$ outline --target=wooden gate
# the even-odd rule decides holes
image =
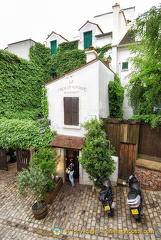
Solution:
[[[119,178],[121,179],[125,179],[134,172],[135,167],[136,153],[136,144],[126,143],[120,143],[120,151],[119,168]]]
[[[8,170],[7,161],[7,159],[6,150],[2,148],[0,148],[0,169],[3,170]]]
[[[16,149],[17,164],[17,171],[22,171],[23,168],[26,168],[27,169],[29,164],[30,158],[30,151],[26,150],[22,150],[18,149],[17,151]]]

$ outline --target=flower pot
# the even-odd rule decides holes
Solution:
[[[52,203],[58,194],[60,190],[63,185],[63,179],[60,177],[58,181],[58,182],[57,186],[53,189],[52,193],[48,194],[45,199],[45,202],[49,204],[53,204]]]
[[[39,201],[39,205],[37,202],[32,206],[32,210],[35,218],[39,220],[40,219],[46,218],[45,217],[47,214],[47,205],[45,201]]]

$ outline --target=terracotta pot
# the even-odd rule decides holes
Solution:
[[[45,217],[47,214],[47,203],[44,201],[40,201],[39,203],[40,207],[38,207],[38,203],[36,202],[32,207],[32,211],[34,215],[35,218],[39,220],[40,219],[46,218]]]
[[[53,204],[52,203],[58,194],[60,190],[63,185],[63,180],[64,179],[60,178],[59,177],[58,184],[53,190],[52,193],[48,194],[45,199],[45,202],[49,204]]]

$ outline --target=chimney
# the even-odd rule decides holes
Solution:
[[[97,52],[95,51],[93,46],[90,46],[88,51],[85,52],[86,56],[86,63],[87,63],[95,59],[96,59],[97,55]]]
[[[119,15],[120,5],[117,3],[116,2],[114,6],[113,4],[113,42],[111,43],[116,44],[118,43],[119,33]]]

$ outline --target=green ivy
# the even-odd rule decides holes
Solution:
[[[57,52],[61,51],[59,52],[67,51],[71,50],[78,49],[78,41],[75,41],[71,42],[64,42],[60,44],[59,45],[58,50],[57,48]]]
[[[41,103],[42,95],[42,85],[46,82],[50,80],[49,69],[50,71],[50,62],[49,49],[44,47],[42,44],[37,44],[32,47],[30,53],[31,61],[24,60],[11,53],[1,50],[0,51],[0,90],[1,94],[0,101],[0,117],[5,117],[9,119],[19,118],[20,119],[36,119],[40,116],[42,116],[42,107]]]
[[[12,148],[16,149],[18,148],[23,149],[27,148],[32,147],[36,149],[41,148],[48,147],[50,142],[52,141],[56,134],[55,132],[51,132],[51,131],[49,126],[42,126],[41,123],[31,120],[10,119],[0,119],[0,137],[1,135],[0,142],[0,147],[5,148]],[[42,128],[43,129],[43,133],[41,135],[41,133]]]
[[[109,51],[110,48],[111,50],[111,44],[108,44],[102,47],[103,48],[97,47],[95,49],[95,50],[98,54],[98,57],[103,60],[105,59],[105,53]]]
[[[124,89],[121,85],[121,83],[119,78],[116,73],[114,77],[114,81],[110,81],[108,86],[109,96],[109,104],[110,114],[110,118],[123,118],[123,112],[122,108],[124,97]]]
[[[57,76],[60,76],[70,71],[75,69],[76,68],[81,66],[86,63],[86,57],[84,51],[78,49],[68,50],[63,51],[61,47],[61,45],[58,49],[56,54],[51,56],[52,68],[56,70]]]

